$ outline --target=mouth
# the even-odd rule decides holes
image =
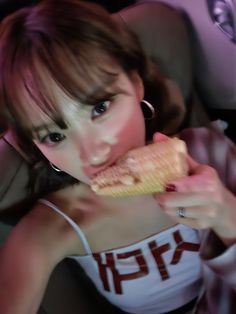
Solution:
[[[118,159],[117,157],[115,160],[108,162],[106,162],[100,165],[95,167],[93,166],[87,165],[89,166],[84,166],[83,168],[83,172],[91,179],[96,176],[96,175],[104,170],[109,167],[115,164]]]
[[[112,166],[116,164],[120,158],[125,155],[128,151],[134,148],[135,147],[132,147],[128,150],[124,152],[123,152],[114,158],[109,161],[107,161],[103,163],[98,166],[94,166],[87,164],[89,165],[84,165],[83,170],[84,174],[90,178],[88,179],[92,179],[98,174],[107,168]]]

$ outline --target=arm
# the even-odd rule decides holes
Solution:
[[[236,244],[226,245],[224,243],[212,230],[207,230],[203,236],[200,250],[200,254],[203,262],[206,268],[209,268],[209,270],[218,276],[231,287],[236,291]]]
[[[205,164],[199,164],[189,157],[189,176],[172,182],[172,193],[164,193],[155,196],[164,211],[180,223],[183,223],[191,227],[199,229],[205,229],[200,251],[202,259],[206,267],[207,267],[233,288],[236,288],[236,262],[236,198],[234,194],[236,177],[234,164],[236,161],[236,150],[234,145],[226,138],[221,133],[214,136],[214,132],[206,129],[200,129],[200,138],[195,130],[190,130],[190,135],[188,138],[190,145],[190,152],[198,161],[215,166],[219,173],[213,168]],[[185,213],[185,218],[179,218],[178,213],[178,207],[184,207]]]
[[[28,226],[23,222],[18,225],[12,232],[1,250],[0,257],[0,276],[1,280],[0,295],[0,312],[7,314],[31,314],[36,313],[41,301],[50,275],[54,267],[54,264],[43,250],[36,246],[33,240],[23,228]]]
[[[47,208],[40,204],[36,204],[29,214],[24,217],[13,230],[5,242],[0,252],[0,313],[9,314],[31,314],[36,313],[39,307],[47,285],[48,280],[55,266],[66,256],[72,252],[77,239],[74,235],[74,233],[59,216],[52,212]]]
[[[193,159],[202,164],[206,164],[216,169],[221,180],[225,185],[229,191],[236,195],[236,147],[234,143],[220,131],[213,129],[206,128],[202,127],[203,128],[193,128],[187,129],[181,132],[179,137],[186,142],[188,149],[189,153]]]
[[[224,190],[225,202],[227,204],[231,204],[231,212],[232,222],[236,223],[235,222],[236,208],[235,200],[236,192],[236,147],[234,143],[221,132],[213,129],[203,128],[187,129],[180,133],[180,138],[186,142],[190,155],[198,162],[202,164],[206,164],[216,169],[220,179],[226,187]],[[230,246],[236,243],[236,238],[234,234],[226,236],[222,234],[221,238],[226,245]],[[204,242],[208,244],[208,241]],[[211,240],[209,243],[213,243]]]

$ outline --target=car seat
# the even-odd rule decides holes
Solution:
[[[178,10],[158,1],[144,1],[128,7],[114,14],[113,18],[127,27],[133,30],[138,36],[146,52],[154,62],[158,63],[159,67],[166,78],[175,82],[170,88],[175,94],[176,86],[180,88],[185,101],[187,112],[186,125],[197,126],[208,124],[208,118],[196,87],[194,77],[193,57],[191,47],[191,42],[187,25],[186,20]],[[81,313],[86,314],[103,313],[123,313],[109,304],[95,291],[94,287],[87,279],[83,271],[73,264],[71,260],[65,259],[55,269],[49,281],[45,295],[38,313],[43,314],[68,314]],[[2,133],[0,140],[0,171],[1,175],[0,190],[0,219],[2,223],[0,226],[2,242],[7,234],[29,207],[33,199],[27,187],[28,177],[28,166],[27,157],[17,145],[16,136],[10,129]]]
[[[217,119],[226,120],[228,127],[225,133],[236,143],[236,45],[236,0],[152,0],[155,2],[160,2],[170,6],[177,10],[185,20],[189,34],[191,47],[193,55],[193,67],[194,83],[201,100],[208,112],[212,120]]]

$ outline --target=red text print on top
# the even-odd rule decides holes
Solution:
[[[141,249],[136,249],[132,251],[128,251],[124,253],[105,253],[105,263],[102,259],[102,253],[93,253],[94,258],[97,263],[100,277],[102,281],[103,286],[106,291],[111,291],[108,276],[108,271],[110,270],[112,277],[114,285],[115,292],[118,294],[122,294],[122,281],[134,280],[141,277],[145,276],[149,274],[149,269],[148,264],[143,254]],[[174,241],[175,246],[174,251],[171,247],[170,243],[166,243],[159,246],[156,240],[153,240],[147,243],[147,245],[155,261],[160,277],[162,281],[169,279],[170,277],[168,270],[168,265],[175,265],[179,263],[185,251],[192,252],[197,252],[199,249],[199,244],[197,243],[185,242],[183,239],[179,230],[172,233]],[[120,274],[116,266],[116,260],[123,260],[129,258],[133,258],[134,262],[138,267],[137,271],[130,273]],[[170,262],[166,262],[163,254],[167,252],[172,249],[173,251],[173,255]]]

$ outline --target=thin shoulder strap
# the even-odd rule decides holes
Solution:
[[[69,217],[64,213],[55,205],[49,201],[45,199],[39,199],[38,202],[43,204],[49,207],[54,210],[62,216],[63,216],[76,232],[81,240],[82,243],[87,254],[90,255],[92,254],[92,251],[88,242],[83,232],[79,226]]]

